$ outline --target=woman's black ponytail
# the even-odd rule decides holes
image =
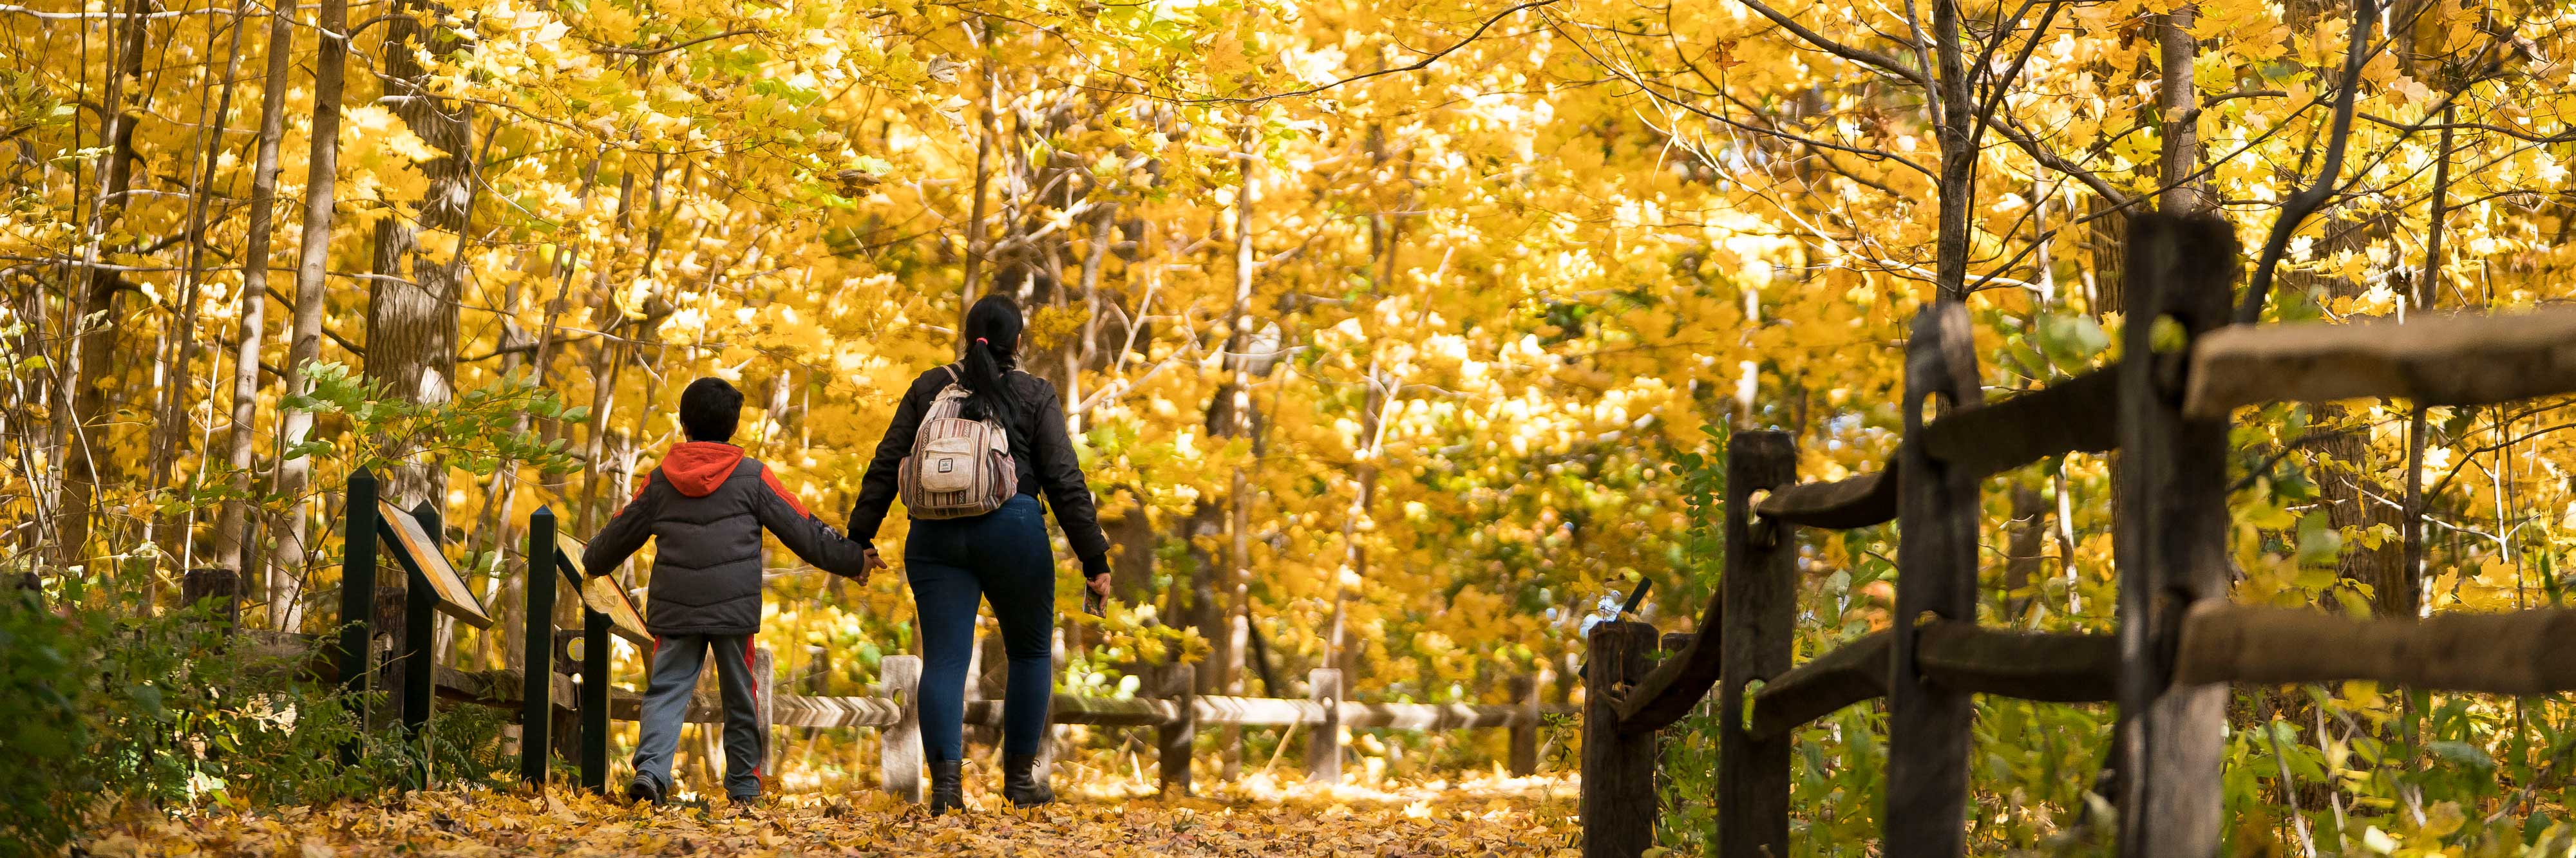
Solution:
[[[1032,451],[1021,420],[1025,405],[1019,401],[1006,376],[1016,365],[1016,345],[1023,326],[1022,314],[1009,296],[995,292],[975,302],[965,319],[965,345],[960,382],[973,394],[965,404],[967,415],[1001,422],[1016,451]]]

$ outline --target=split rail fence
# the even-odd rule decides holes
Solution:
[[[1798,483],[1793,439],[1783,432],[1738,432],[1729,439],[1723,581],[1691,633],[1658,650],[1655,629],[1641,622],[1601,623],[1589,640],[1580,808],[1586,856],[1636,856],[1654,844],[1656,735],[1715,692],[1719,732],[1716,854],[1725,858],[1790,855],[1791,732],[1846,706],[1885,696],[1889,708],[1883,850],[1889,856],[1965,855],[1973,693],[2055,702],[2115,702],[2120,714],[2098,791],[2118,809],[2117,849],[2122,856],[2212,856],[2221,844],[2221,770],[2228,683],[2280,684],[2360,680],[2413,689],[2526,696],[2576,688],[2576,608],[2372,619],[2229,603],[2227,440],[2232,409],[2269,402],[2391,397],[2431,406],[2484,404],[2576,391],[2576,313],[2564,308],[2514,315],[2419,316],[2405,323],[2229,325],[2230,291],[2239,251],[2229,226],[2215,219],[2139,216],[2129,236],[2123,361],[2037,391],[1984,403],[1965,305],[1945,299],[1918,315],[1906,350],[1902,443],[1880,471],[1834,482]],[[2115,553],[2119,591],[2116,634],[2014,632],[1977,625],[1979,481],[2058,454],[2117,451]],[[1797,528],[1843,529],[1897,523],[1896,626],[1793,665]],[[2180,349],[2160,350],[2150,334],[2168,318],[2186,335]]]

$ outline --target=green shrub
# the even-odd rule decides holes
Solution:
[[[97,788],[97,775],[88,764],[89,732],[78,705],[83,691],[72,677],[78,650],[59,620],[34,608],[32,595],[15,592],[0,595],[8,604],[0,607],[0,770],[8,773],[0,778],[0,855],[24,848],[30,853],[68,839],[76,822],[75,809],[58,806],[59,795],[79,795]]]
[[[483,783],[507,766],[499,747],[508,712],[457,705],[439,713],[425,742],[410,747],[392,730],[362,731],[339,690],[301,679],[285,657],[262,658],[216,628],[202,608],[137,619],[102,609],[52,611],[14,592],[0,598],[0,779],[0,856],[52,853],[102,812],[125,805],[167,809],[206,805],[310,804],[418,785],[424,758],[440,783]],[[362,764],[343,767],[339,750],[352,742],[362,749]],[[68,604],[133,604],[127,600],[74,598]]]

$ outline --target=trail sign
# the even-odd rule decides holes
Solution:
[[[577,585],[586,608],[610,618],[614,632],[640,646],[652,644],[654,638],[645,628],[642,615],[626,592],[619,586],[613,574],[590,575],[582,568],[580,559],[587,546],[568,535],[559,534],[556,539],[559,569]]]
[[[380,525],[397,547],[397,557],[429,583],[438,610],[479,629],[489,628],[493,621],[414,515],[390,503],[378,500]]]

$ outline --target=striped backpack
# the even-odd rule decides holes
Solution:
[[[898,473],[899,493],[912,518],[937,520],[979,516],[996,510],[1017,493],[1017,471],[1005,428],[996,422],[962,417],[963,404],[972,393],[961,384],[955,366],[944,367],[951,379],[929,407],[916,432],[911,454],[901,461]]]

